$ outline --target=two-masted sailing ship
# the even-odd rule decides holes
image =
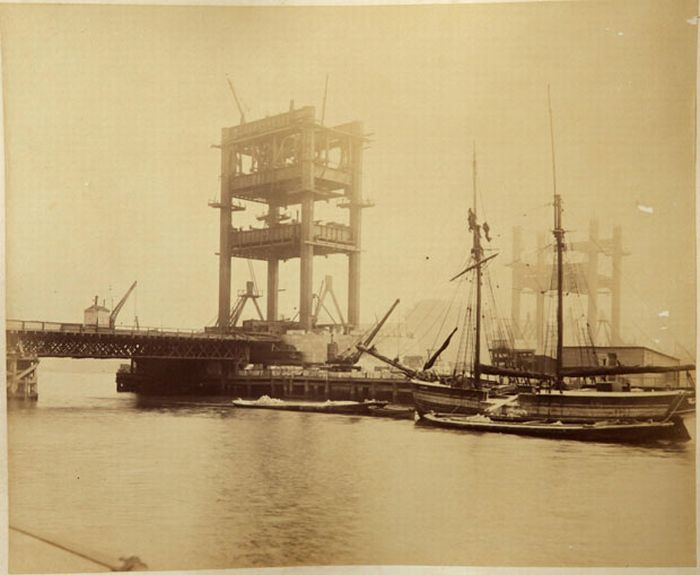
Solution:
[[[496,254],[485,256],[481,237],[488,239],[489,227],[478,221],[476,207],[476,163],[474,159],[474,206],[468,211],[468,226],[472,236],[471,258],[468,267],[451,279],[456,279],[470,273],[474,274],[475,298],[473,314],[473,355],[471,372],[453,370],[452,374],[438,375],[431,370],[440,354],[448,347],[456,328],[424,365],[422,370],[413,370],[377,352],[375,348],[362,347],[364,351],[404,372],[410,380],[417,414],[429,423],[475,431],[495,431],[504,433],[612,441],[646,440],[665,437],[687,440],[688,436],[679,413],[686,397],[683,390],[652,391],[602,391],[600,387],[571,389],[566,381],[574,378],[591,380],[629,374],[674,372],[695,370],[695,365],[668,366],[611,366],[563,367],[564,322],[563,317],[563,256],[565,249],[561,196],[554,191],[554,225],[556,285],[556,348],[553,370],[542,370],[516,363],[483,364],[481,356],[482,280],[484,269]]]

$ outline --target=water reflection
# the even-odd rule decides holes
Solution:
[[[8,406],[10,461],[10,519],[59,538],[66,537],[111,556],[138,554],[153,570],[313,564],[608,565],[682,565],[694,562],[694,443],[634,446],[551,440],[498,434],[476,434],[417,425],[410,421],[323,414],[234,409],[225,398],[145,398],[115,393],[112,377],[42,374],[41,396],[36,405]]]

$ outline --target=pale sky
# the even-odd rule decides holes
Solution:
[[[453,287],[446,281],[459,270],[468,250],[466,211],[471,199],[471,144],[477,143],[480,203],[502,255],[493,264],[505,313],[509,313],[512,226],[521,225],[531,252],[538,232],[550,235],[552,186],[547,91],[551,85],[555,137],[557,182],[565,206],[564,221],[570,241],[585,239],[590,217],[597,216],[603,238],[620,223],[625,247],[622,333],[630,340],[676,354],[695,345],[695,171],[696,2],[626,1],[424,6],[304,8],[174,7],[5,5],[0,7],[6,148],[7,315],[11,318],[78,322],[94,295],[118,300],[135,278],[139,281],[136,300],[126,304],[120,319],[129,324],[136,312],[142,325],[198,329],[215,318],[217,303],[218,214],[206,205],[219,194],[219,153],[215,148],[222,127],[236,124],[239,118],[225,79],[230,74],[251,120],[286,111],[292,98],[297,106],[316,105],[319,117],[325,78],[329,74],[327,124],[361,120],[374,141],[365,153],[364,193],[376,206],[365,211],[361,310],[363,321],[371,321],[400,296],[404,312],[422,298],[448,297]],[[280,311],[290,317],[298,303],[298,259],[281,266]],[[346,258],[316,259],[314,283],[333,272],[337,294],[345,306]],[[234,259],[233,294],[249,279],[247,263]],[[244,215],[234,214],[236,226],[254,224],[263,207],[254,205]],[[339,221],[343,216],[331,206],[318,209],[319,218]],[[257,281],[264,290],[265,267],[256,263]]]

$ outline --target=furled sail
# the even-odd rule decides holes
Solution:
[[[437,350],[423,366],[423,370],[427,370],[431,368],[440,355],[449,345],[450,341],[454,334],[457,330],[456,326],[453,331],[449,335],[438,350]]]
[[[674,366],[591,366],[567,367],[562,368],[561,376],[568,377],[590,377],[612,375],[639,374],[650,373],[666,373],[690,371],[695,370],[695,365],[691,364],[685,364]],[[555,374],[550,374],[522,369],[487,365],[481,365],[482,372],[489,375],[496,375],[514,377],[520,377],[532,379],[547,379],[552,378]]]
[[[589,377],[611,375],[640,374],[649,373],[664,373],[690,371],[695,370],[695,365],[691,364],[683,364],[685,365],[667,366],[653,366],[649,365],[645,366],[624,366],[622,365],[616,366],[571,367],[562,369],[562,375],[566,377]]]
[[[513,377],[519,377],[531,379],[550,379],[554,377],[554,374],[548,374],[541,372],[531,371],[523,369],[488,365],[482,365],[481,368],[482,373],[489,375],[495,375]]]

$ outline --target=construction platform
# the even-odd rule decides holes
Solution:
[[[170,395],[174,394],[219,395],[256,399],[264,395],[282,399],[333,400],[349,400],[362,401],[371,399],[384,400],[392,403],[411,405],[413,401],[409,383],[403,375],[387,371],[365,372],[356,370],[338,371],[327,369],[291,368],[244,369],[235,372],[223,373],[217,364],[212,362],[192,362],[176,365],[172,360],[167,362],[135,360],[136,365],[123,365],[116,375],[118,391],[145,394]]]

